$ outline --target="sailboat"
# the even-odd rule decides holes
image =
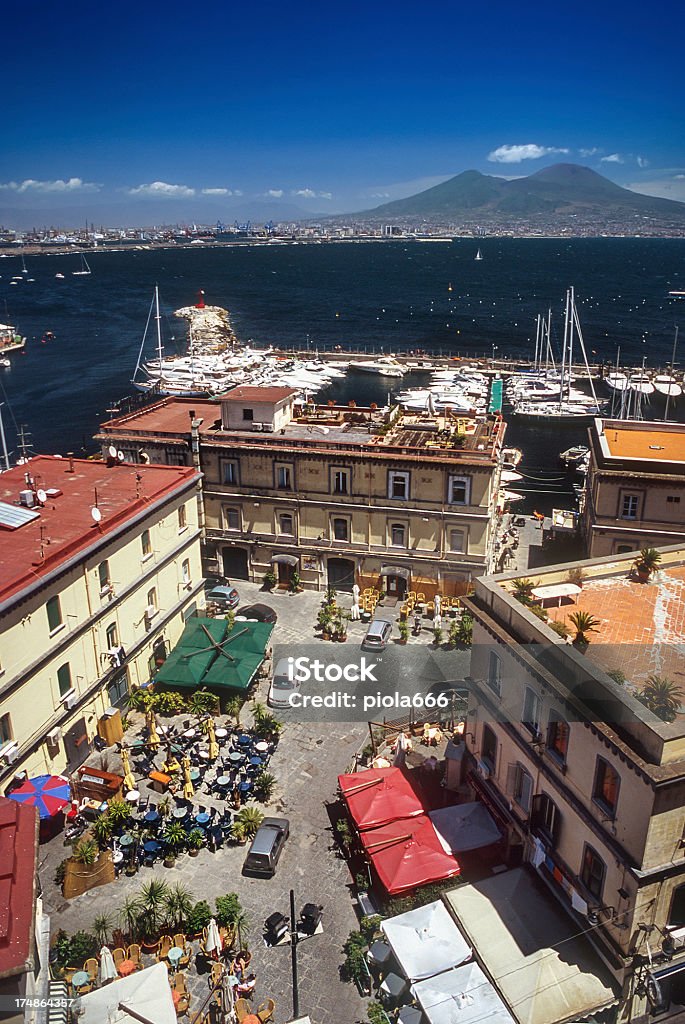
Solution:
[[[479,261],[483,259],[482,253],[480,248],[478,248],[475,258],[476,261]]]
[[[81,259],[81,269],[76,271],[72,271],[72,276],[87,276],[91,274],[91,270],[85,256],[82,252],[80,255]]]
[[[22,263],[22,274],[28,274],[28,271],[25,262],[24,254],[22,253],[21,257]]]
[[[680,397],[683,393],[681,385],[677,383],[676,379],[672,375],[666,374],[661,374],[654,377],[653,382],[656,391],[666,396],[675,397]]]

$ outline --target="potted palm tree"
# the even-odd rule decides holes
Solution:
[[[590,643],[588,634],[592,632],[598,632],[601,621],[588,612],[582,611],[577,611],[569,616],[569,619],[574,626],[576,631],[573,641],[574,646],[584,651]]]
[[[142,886],[137,899],[140,920],[143,931],[142,945],[149,951],[155,949],[157,945],[159,932],[166,915],[166,903],[168,896],[169,888],[165,882],[157,878],[153,878]]]
[[[164,867],[173,867],[175,864],[176,856],[180,847],[183,845],[187,838],[186,832],[182,825],[176,821],[169,823],[164,832],[163,837],[167,847],[164,859]]]
[[[190,857],[197,857],[201,848],[204,846],[205,838],[203,831],[198,828],[194,828],[187,834],[186,841]]]
[[[192,891],[181,883],[177,883],[169,888],[165,900],[165,914],[166,920],[175,930],[181,927],[187,922],[195,904]]]
[[[266,590],[271,591],[277,582],[277,576],[273,571],[269,570],[264,574],[263,579],[263,585]]]
[[[245,805],[240,810],[236,816],[235,823],[240,822],[245,832],[245,838],[254,838],[265,816],[260,809],[253,805]]]
[[[640,582],[647,582],[652,574],[656,569],[661,560],[661,554],[656,548],[643,548],[633,563],[637,577]]]
[[[406,645],[408,642],[410,631],[409,624],[405,621],[401,621],[398,623],[399,639],[399,643],[402,645]]]
[[[673,722],[680,709],[685,695],[680,687],[670,679],[656,675],[651,675],[642,689],[641,693],[637,695],[638,699],[658,717],[666,722]]]

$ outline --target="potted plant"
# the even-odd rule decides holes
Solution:
[[[588,635],[591,632],[597,632],[601,622],[589,613],[584,611],[577,611],[569,616],[569,619],[574,626],[576,631],[572,644],[581,650],[585,650],[588,646],[590,641]]]
[[[442,628],[439,626],[435,626],[432,632],[433,632],[434,644],[439,647],[443,642],[444,636]]]
[[[302,591],[300,574],[296,571],[293,571],[290,580],[289,584],[289,588],[291,593],[297,593]]]
[[[402,645],[406,645],[408,642],[410,631],[410,627],[406,621],[400,621],[398,625],[399,637],[399,643]]]
[[[187,839],[186,831],[179,822],[173,821],[168,824],[163,834],[163,838],[167,846],[167,848],[164,859],[164,867],[173,867],[175,863],[177,852]]]
[[[278,578],[272,568],[268,570],[270,571],[264,573],[262,577],[262,581],[265,590],[271,590],[275,587],[278,582]]]
[[[131,812],[130,807],[126,801],[118,799],[109,802],[106,815],[112,823],[113,831],[117,828],[125,826],[131,818]]]
[[[203,929],[207,927],[212,916],[211,910],[207,901],[199,901],[195,903],[187,914],[185,920],[188,933],[197,939],[202,935]]]
[[[205,842],[205,836],[202,830],[198,828],[194,828],[187,834],[186,841],[190,857],[197,857]]]
[[[576,585],[582,589],[583,583],[586,578],[586,574],[581,567],[576,566],[569,570],[566,577],[566,582]]]
[[[336,605],[337,596],[337,592],[333,586],[328,586],[326,590],[324,602],[325,607],[332,608]]]
[[[72,858],[77,862],[86,866],[90,866],[94,865],[98,858],[100,850],[96,840],[85,836],[77,843],[73,849]]]
[[[637,578],[642,582],[647,582],[652,574],[656,569],[661,560],[661,554],[656,548],[643,548],[633,563]]]
[[[247,838],[247,832],[245,826],[242,821],[241,821],[236,818],[232,824],[230,834],[231,839],[239,845],[245,845]]]
[[[252,839],[256,834],[264,819],[264,815],[259,808],[253,805],[244,805],[238,813],[235,819],[235,823],[240,822],[243,826],[246,838]]]
[[[189,915],[192,911],[194,904],[194,899],[192,891],[181,883],[177,883],[169,889],[165,901],[165,908],[166,920],[176,930],[183,926],[188,920]]]
[[[385,590],[381,589],[379,593],[379,597],[378,602],[380,605],[385,600],[386,594]]]
[[[322,609],[323,613],[320,620],[322,632],[322,639],[326,640],[330,640],[333,626],[333,618],[330,612]]]
[[[272,795],[277,780],[274,775],[265,771],[262,771],[254,778],[253,789],[254,798],[263,803],[268,803]]]
[[[93,933],[100,947],[108,944],[109,936],[112,930],[113,918],[111,914],[103,913],[95,917],[92,924]]]
[[[225,713],[229,716],[234,719],[237,728],[241,727],[240,717],[244,702],[241,698],[236,696],[226,701],[225,706]]]
[[[169,888],[165,882],[157,878],[153,878],[142,886],[137,898],[139,917],[143,933],[142,945],[149,951],[156,948],[160,928],[165,918],[166,912],[166,902],[168,898]]]

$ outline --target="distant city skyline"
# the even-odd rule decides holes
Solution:
[[[420,5],[352,2],[337,16],[307,2],[288,10],[273,3],[231,8],[212,2],[197,12],[173,4],[155,10],[124,4],[105,10],[78,1],[61,10],[40,1],[32,11],[30,40],[19,8],[6,12],[5,111],[0,167],[0,224],[24,228],[36,223],[135,223],[231,220],[253,214],[278,220],[360,211],[423,190],[469,168],[506,177],[522,176],[560,160],[585,164],[635,192],[685,201],[685,138],[676,73],[683,16],[680,6],[666,2],[646,10],[634,4],[575,5],[572,12],[553,10],[537,2],[515,6],[496,0],[480,9],[450,9],[435,0]]]

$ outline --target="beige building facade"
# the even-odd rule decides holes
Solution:
[[[39,457],[0,476],[0,786],[21,772],[33,775],[72,771],[91,751],[99,722],[108,709],[123,707],[130,689],[148,684],[152,666],[162,660],[181,634],[185,618],[204,603],[196,496],[200,476],[192,469],[122,465],[115,459],[108,463]]]
[[[685,424],[596,419],[590,430],[590,462],[585,491],[584,525],[589,556],[610,555],[676,543],[679,538],[685,536]]]
[[[232,579],[260,580],[272,570],[281,586],[287,586],[295,573],[303,586],[319,589],[374,585],[399,598],[408,590],[457,594],[467,591],[472,579],[490,568],[505,425],[500,417],[471,419],[368,408],[298,405],[288,388],[236,388],[219,402],[170,400],[102,425],[98,438],[106,451],[110,444],[121,448],[127,457],[164,462],[196,461],[203,474],[206,569]]]
[[[583,562],[582,608],[597,615],[600,633],[585,651],[568,643],[514,596],[511,574],[476,580],[475,594],[466,601],[474,616],[470,706],[465,732],[469,763],[466,776],[473,793],[487,805],[502,828],[508,865],[528,864],[595,947],[621,990],[619,1021],[682,1020],[685,1013],[685,722],[679,714],[673,723],[660,720],[636,698],[641,686],[621,685],[606,673],[623,655],[635,667],[640,654],[647,669],[662,660],[685,669],[684,595],[666,608],[662,604],[685,584],[685,548],[663,549],[661,570],[642,592],[654,632],[635,630],[628,653],[624,606],[637,605],[640,585],[631,579],[632,556]],[[536,572],[536,585],[554,587],[567,580],[568,565]],[[578,606],[553,601],[549,621],[561,621]]]

